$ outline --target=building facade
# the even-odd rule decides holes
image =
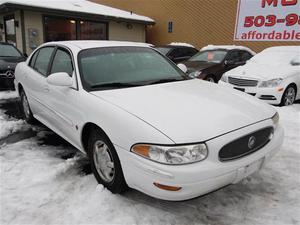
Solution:
[[[167,44],[173,42],[186,42],[200,48],[209,44],[225,44],[244,45],[256,51],[260,51],[268,47],[280,45],[299,45],[299,42],[275,41],[234,41],[235,25],[236,23],[239,0],[121,0],[93,0],[96,2],[108,5],[148,16],[152,18],[156,21],[156,25],[148,28],[147,35],[147,42],[157,45]],[[280,1],[268,0],[265,4],[279,4]]]
[[[114,8],[108,7],[94,3],[80,0],[80,1],[43,1],[51,4],[45,4],[41,1],[36,0],[36,5],[26,5],[26,0],[20,0],[12,3],[9,1],[0,2],[0,41],[5,41],[13,44],[22,52],[29,54],[42,43],[52,41],[75,40],[117,40],[141,42],[145,42],[146,38],[146,26],[154,24],[152,19]],[[75,7],[79,8],[78,11]]]

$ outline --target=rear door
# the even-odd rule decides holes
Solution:
[[[46,46],[48,47],[43,47],[34,53],[30,60],[29,65],[23,73],[22,76],[22,84],[24,88],[26,94],[32,111],[35,116],[43,122],[45,122],[47,115],[47,98],[46,94],[50,91],[49,90],[46,80],[47,74],[48,76],[50,62],[55,48],[54,46]]]
[[[63,87],[59,86],[49,85],[49,92],[47,98],[49,106],[51,110],[49,113],[52,124],[55,125],[54,130],[76,146],[80,146],[80,141],[78,129],[78,125],[82,119],[83,115],[83,111],[80,104],[80,93],[78,89],[73,57],[70,51],[63,47],[58,47],[55,52],[51,66],[50,65],[49,76],[54,73],[63,72],[67,73],[73,80],[73,87]]]

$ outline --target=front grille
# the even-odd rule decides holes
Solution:
[[[242,137],[231,142],[225,145],[219,152],[219,160],[222,161],[228,161],[240,158],[255,152],[263,147],[269,142],[272,135],[274,131],[272,127],[269,127],[262,129]]]
[[[243,79],[231,77],[228,77],[228,81],[229,83],[237,86],[241,86],[256,87],[258,83],[258,80]]]

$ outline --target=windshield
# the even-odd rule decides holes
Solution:
[[[253,62],[259,64],[277,65],[284,64],[290,64],[292,60],[298,56],[299,58],[299,52],[295,51],[264,51],[266,52],[262,52],[256,55],[252,58],[251,57],[250,62]]]
[[[168,53],[171,49],[172,48],[162,47],[156,47],[155,49],[159,51],[161,54],[165,55],[169,54]]]
[[[19,51],[14,47],[10,45],[2,44],[0,44],[0,57],[21,57],[21,55]]]
[[[223,50],[213,50],[209,51],[204,51],[200,52],[188,60],[189,61],[199,61],[204,62],[221,63],[223,61],[227,53],[227,51]]]
[[[83,50],[79,54],[79,66],[84,87],[89,90],[117,88],[126,87],[146,85],[165,82],[178,81],[188,79],[187,77],[177,66],[170,63],[153,49],[140,47],[111,47],[107,48],[99,48]]]

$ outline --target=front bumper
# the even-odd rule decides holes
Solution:
[[[261,149],[256,152],[242,158],[236,160],[225,162],[218,161],[218,152],[225,144],[237,138],[245,135],[264,127],[272,126],[272,120],[267,120],[219,137],[206,142],[209,150],[209,155],[207,159],[201,162],[186,165],[176,166],[159,164],[143,158],[116,146],[122,165],[123,170],[126,181],[129,187],[136,189],[148,195],[161,199],[173,201],[178,201],[185,200],[200,196],[228,185],[236,183],[258,170],[279,150],[283,140],[283,130],[281,126],[278,126],[271,141]],[[183,187],[178,191],[168,191],[160,189],[153,185],[154,182],[170,186]]]
[[[250,87],[246,87],[236,86],[229,83],[224,82],[221,80],[217,83],[219,84],[227,87],[232,88],[239,90],[239,89],[243,89],[244,92],[256,97],[270,104],[277,105],[281,103],[282,96],[284,92],[284,90],[278,91],[278,89],[277,87],[273,88],[268,88]]]

